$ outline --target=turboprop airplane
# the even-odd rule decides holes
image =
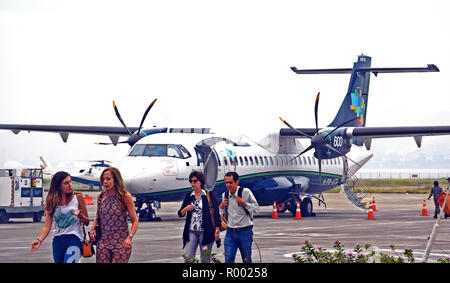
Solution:
[[[191,170],[202,170],[206,177],[206,188],[212,190],[220,199],[220,194],[225,191],[224,176],[226,172],[236,170],[240,176],[240,185],[251,189],[260,205],[271,205],[276,201],[281,211],[288,210],[295,215],[296,202],[300,203],[302,216],[314,216],[312,198],[324,203],[322,193],[342,184],[372,157],[372,153],[361,149],[363,144],[369,150],[373,138],[413,137],[420,148],[423,136],[450,135],[450,126],[406,127],[366,127],[370,74],[409,72],[439,72],[438,68],[434,65],[418,68],[371,68],[371,56],[360,55],[352,68],[332,69],[303,69],[291,68],[296,74],[334,74],[347,73],[351,74],[348,89],[334,120],[327,127],[318,128],[318,109],[320,94],[315,97],[315,128],[295,128],[286,121],[280,118],[287,127],[266,135],[263,139],[256,141],[240,135],[230,136],[217,134],[207,128],[160,128],[142,129],[143,123],[149,111],[155,103],[156,99],[148,106],[139,127],[127,127],[120,116],[117,106],[113,103],[116,114],[123,127],[48,126],[34,125],[0,124],[0,129],[8,129],[17,134],[22,130],[33,131],[58,132],[65,143],[70,133],[105,135],[109,136],[113,145],[120,143],[128,143],[131,147],[128,153],[119,167],[128,190],[136,199],[135,203],[140,220],[157,220],[156,213],[152,206],[159,208],[162,201],[181,201],[186,193],[191,190],[188,180]],[[312,143],[305,148],[299,139],[309,139]],[[119,141],[120,136],[128,136],[127,140]]]
[[[106,160],[94,160],[92,165],[88,168],[82,169],[78,169],[77,172],[68,172],[71,176],[71,180],[88,185],[91,189],[95,186],[100,188],[103,186],[100,182],[100,178],[102,171],[106,168],[111,166],[106,163],[112,163]],[[54,169],[44,156],[41,156],[40,159],[42,161],[41,168],[43,169],[44,179],[51,179],[54,174],[59,170]],[[66,172],[68,170],[62,169]]]

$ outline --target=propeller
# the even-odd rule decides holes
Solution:
[[[120,114],[117,106],[114,100],[113,101],[113,107],[116,115],[119,120],[128,133],[129,133],[130,137],[125,141],[116,142],[115,144],[120,144],[127,143],[131,146],[135,144],[140,138],[142,138],[141,134],[141,130],[143,126],[145,120],[149,112],[154,105],[158,99],[154,99],[147,108],[141,120],[141,122],[138,129],[135,134],[132,133],[126,125],[122,118]],[[115,143],[101,143],[97,142],[96,144],[101,145],[110,145]]]
[[[313,136],[306,134],[299,130],[295,128],[282,118],[280,117],[281,121],[292,130],[310,139],[312,143],[308,147],[299,154],[290,160],[289,162],[297,158],[303,154],[313,149],[315,150],[316,156],[318,158],[319,170],[319,181],[321,184],[321,169],[322,153],[322,149],[325,148],[330,150],[340,155],[345,157],[353,162],[358,165],[358,163],[349,158],[344,154],[333,147],[326,142],[329,135],[346,124],[355,120],[360,119],[360,117],[356,117],[349,120],[339,125],[326,135],[320,134],[318,126],[318,108],[320,96],[320,92],[319,91],[316,97],[314,110],[315,118],[315,135]]]

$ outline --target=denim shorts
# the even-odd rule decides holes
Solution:
[[[78,263],[81,257],[81,242],[79,238],[75,235],[67,234],[69,235],[63,235],[54,237],[52,242],[54,263]]]

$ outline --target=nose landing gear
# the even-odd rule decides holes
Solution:
[[[139,218],[138,218],[140,222],[155,221],[161,221],[161,217],[156,217],[156,213],[154,209],[152,208],[152,204],[157,208],[161,208],[159,201],[153,200],[149,200],[138,197],[137,197],[135,202],[136,212],[139,216]]]

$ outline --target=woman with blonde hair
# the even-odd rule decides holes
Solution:
[[[126,188],[119,170],[113,167],[108,167],[101,174],[101,180],[104,190],[98,197],[97,204],[97,215],[91,230],[91,239],[95,241],[96,233],[96,226],[99,226],[101,233],[100,239],[97,239],[97,245],[96,262],[101,263],[127,263],[131,255],[132,241],[133,237],[137,230],[138,226],[138,221],[132,197]],[[131,231],[128,230],[128,215],[132,221]]]
[[[74,193],[72,189],[71,177],[67,172],[59,171],[52,178],[50,188],[46,200],[46,220],[38,238],[32,242],[31,251],[33,252],[39,249],[42,243],[49,233],[54,221],[56,224],[52,233],[53,240],[52,244],[54,263],[77,263],[81,256],[81,241],[83,241],[83,237],[81,229],[81,223],[87,226],[89,224],[89,220],[86,205],[81,193]]]

